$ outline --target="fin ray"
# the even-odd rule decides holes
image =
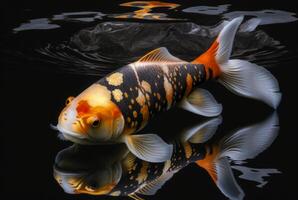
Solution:
[[[214,98],[211,93],[204,89],[195,89],[188,97],[181,101],[180,106],[184,109],[199,115],[208,116],[208,117],[217,116],[221,113],[222,109],[222,108],[221,104],[217,103],[217,102]]]
[[[268,70],[250,62],[238,59],[230,60],[233,44],[236,32],[240,25],[243,19],[243,15],[234,19],[226,25],[221,31],[216,39],[208,50],[193,61],[193,63],[197,63],[204,64],[207,72],[206,79],[210,79],[208,72],[210,70],[212,71],[214,76],[210,78],[218,78],[219,82],[232,92],[239,95],[259,100],[264,102],[275,109],[276,109],[279,104],[281,99],[281,95],[278,82]],[[247,23],[247,31],[254,30],[255,28],[260,22],[259,20],[253,20]]]
[[[243,96],[263,101],[267,104],[276,109],[279,104],[281,98],[281,94],[279,90],[279,86],[277,81],[274,77],[269,71],[264,68],[250,62],[242,60],[235,59],[233,60],[229,60],[231,54],[233,43],[235,36],[237,30],[243,19],[243,17],[239,17],[234,19],[226,25],[220,33],[216,41],[219,43],[219,47],[216,53],[215,57],[221,72],[218,80],[222,84],[228,89],[234,93]],[[260,23],[257,19],[252,22],[256,24]]]
[[[221,154],[221,150],[217,147],[213,147],[213,149],[212,153],[208,153],[204,159],[196,161],[196,164],[206,170],[212,179],[219,189],[224,195],[230,199],[243,199],[244,195],[243,191],[236,181],[232,171],[231,168],[230,164],[227,158],[228,157],[223,157]]]
[[[262,122],[254,125],[243,128],[229,135],[222,139],[221,143],[221,147],[223,150],[222,156],[226,156],[230,158],[235,161],[242,161],[248,159],[252,159],[271,145],[274,140],[278,136],[279,124],[277,114],[274,112],[269,118]]]
[[[199,143],[203,143],[207,141],[214,135],[216,131],[218,126],[222,123],[222,118],[220,115],[219,117],[211,119],[207,121],[189,129],[185,130],[181,138],[181,139],[183,142],[188,141],[191,143],[197,144]]]
[[[154,134],[144,134],[140,135],[133,135],[125,136],[125,142],[128,148],[134,155],[143,160],[150,162],[163,162],[170,159],[172,155],[173,147],[173,146],[164,142],[158,135]]]
[[[277,81],[273,75],[266,69],[255,64],[253,64],[247,61],[235,59],[236,60],[230,60],[222,65],[222,74],[220,78],[219,77],[219,82],[232,92],[238,94],[238,95],[260,100],[273,107],[273,109],[277,107],[281,99],[281,94],[279,90],[279,86]]]
[[[138,193],[144,195],[155,195],[158,190],[169,180],[170,180],[175,173],[172,171],[173,172],[169,172],[162,175],[156,179],[148,183],[147,183],[141,188],[135,193]]]
[[[161,47],[156,49],[148,53],[144,56],[140,58],[137,62],[172,62],[177,63],[177,62],[181,63],[182,62],[186,62],[170,54],[166,47]]]

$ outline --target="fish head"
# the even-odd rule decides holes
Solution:
[[[59,152],[56,157],[54,166],[53,175],[55,179],[66,193],[73,194],[79,194],[79,193],[95,195],[104,195],[109,193],[116,187],[120,180],[122,175],[122,170],[121,159],[126,147],[122,145],[121,146],[109,145],[105,146],[89,145],[84,145],[82,146],[75,144]]]
[[[79,95],[76,98],[72,97],[68,98],[66,102],[66,107],[62,111],[59,117],[58,122],[57,128],[63,135],[67,139],[76,143],[97,143],[112,142],[113,138],[115,140],[120,136],[123,131],[124,127],[124,119],[122,114],[120,110],[116,104],[112,102],[111,97],[111,93],[106,87],[99,84],[93,84]]]
[[[98,170],[92,173],[84,172],[69,172],[59,171],[58,169],[54,169],[54,177],[55,179],[66,193],[73,194],[83,194],[100,195],[104,195],[110,193],[115,187],[119,181],[121,176],[118,165],[115,165],[114,167]]]

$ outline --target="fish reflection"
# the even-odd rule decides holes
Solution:
[[[153,195],[181,169],[187,166],[188,164],[193,163],[206,170],[221,192],[227,197],[231,199],[243,199],[244,193],[234,177],[232,169],[243,171],[257,172],[247,167],[236,164],[247,159],[252,159],[269,147],[276,137],[278,133],[278,116],[274,113],[267,119],[260,123],[246,127],[240,129],[215,141],[210,141],[221,121],[220,117],[211,119],[208,121],[184,130],[178,136],[173,143],[175,147],[171,159],[163,163],[152,163],[141,160],[128,151],[126,145],[106,146],[84,146],[74,145],[59,152],[56,158],[54,168],[54,176],[65,192],[72,194],[84,193],[94,195],[129,196],[135,199],[143,199],[139,196]],[[273,169],[267,169],[267,172],[262,174],[266,169],[260,169],[261,173],[252,173],[240,176],[242,178],[260,182],[261,178],[270,173],[278,173],[278,171]]]
[[[170,20],[173,18],[167,18],[167,14],[163,13],[151,13],[152,9],[155,8],[163,8],[173,9],[179,7],[177,6],[181,6],[179,4],[162,2],[156,1],[132,1],[134,2],[129,2],[120,4],[120,6],[131,7],[136,7],[141,9],[135,11],[131,13],[117,14],[113,15],[113,14],[108,16],[116,18],[122,18],[126,19],[129,18],[141,19],[150,20]]]

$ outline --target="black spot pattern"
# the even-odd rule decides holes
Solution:
[[[190,145],[191,151],[191,155],[187,160],[184,148],[185,149],[184,145],[186,145],[179,142],[175,142],[173,153],[170,161],[170,165],[166,172],[163,171],[166,164],[166,162],[162,163],[150,163],[139,159],[135,159],[134,164],[135,167],[131,170],[123,169],[123,173],[121,178],[119,182],[113,189],[110,193],[112,193],[116,191],[120,191],[120,196],[126,196],[138,190],[143,183],[148,183],[156,179],[165,173],[173,171],[177,171],[183,168],[189,164],[194,162],[200,160],[204,159],[206,155],[206,149],[211,149],[210,147],[203,144],[196,144],[188,143],[187,145]],[[139,183],[137,179],[145,162],[148,166],[146,171],[148,176],[144,182]]]
[[[98,83],[107,87],[111,92],[116,89],[121,90],[123,97],[121,101],[117,101],[112,94],[112,100],[119,108],[121,110],[126,123],[126,127],[135,127],[138,131],[143,123],[148,123],[143,121],[144,117],[141,112],[142,106],[137,103],[137,99],[140,91],[145,98],[145,104],[148,108],[149,115],[148,120],[159,112],[164,111],[173,106],[184,97],[187,85],[187,76],[191,76],[192,82],[192,89],[205,81],[206,74],[204,65],[187,63],[183,64],[168,64],[164,67],[165,64],[156,64],[148,65],[148,63],[132,63],[134,64],[127,65],[112,73],[119,73],[123,74],[123,82],[121,85],[117,86],[110,85],[105,77],[99,80]],[[170,97],[171,101],[168,101],[165,85],[165,81],[168,81],[172,89]],[[150,90],[141,83],[144,83],[150,86]],[[136,118],[133,114],[134,110],[137,113]]]
[[[119,89],[122,93],[122,98],[119,102],[112,96],[112,101],[118,106],[122,113],[125,120],[126,124],[127,127],[131,127],[133,125],[137,124],[138,127],[141,124],[142,120],[142,115],[139,114],[141,109],[141,107],[136,101],[137,96],[138,98],[138,92],[141,88],[138,83],[136,76],[133,70],[128,66],[125,66],[114,72],[99,80],[98,83],[107,87],[110,92],[114,91],[112,90]],[[118,86],[114,86],[109,84],[106,78],[107,77],[112,74],[117,73],[117,72],[122,74],[123,76],[123,83]],[[133,111],[136,111],[138,114],[136,118],[133,115]],[[127,98],[126,96],[127,93]]]
[[[186,78],[188,73],[192,77],[193,81],[193,87],[195,87],[201,83],[205,81],[205,69],[203,65],[195,64],[183,64],[178,65],[172,64],[167,65],[168,72],[163,71],[161,65],[144,65],[140,64],[139,66],[136,66],[136,70],[139,77],[140,82],[145,81],[149,83],[151,87],[151,93],[147,93],[150,98],[150,104],[149,108],[151,116],[158,112],[167,110],[168,104],[166,96],[166,89],[164,86],[164,82],[166,78],[172,86],[173,92],[171,107],[178,102],[183,98],[185,93],[186,87]],[[156,103],[161,106],[161,109],[156,108],[155,105]],[[158,93],[160,95],[160,99],[156,98]]]
[[[190,144],[192,153],[189,159],[188,160],[189,164],[190,163],[200,160],[204,159],[206,155],[206,146],[202,144],[196,144],[188,143]]]
[[[137,179],[145,162],[139,159],[136,159],[134,163],[136,166],[132,170],[128,171],[127,169],[123,169],[123,173],[121,178],[119,182],[113,189],[110,193],[112,193],[116,191],[120,191],[120,196],[126,196],[130,194],[135,192],[144,182],[149,182],[154,180],[159,177],[162,173],[164,163],[145,163],[148,164],[147,171],[147,177],[145,181],[140,183],[139,183]]]

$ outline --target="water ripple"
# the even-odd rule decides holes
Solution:
[[[102,76],[112,71],[121,66],[135,61],[146,53],[154,49],[162,46],[167,47],[172,54],[187,61],[191,61],[206,50],[215,38],[219,32],[229,20],[241,15],[245,15],[247,20],[242,24],[236,36],[233,51],[233,58],[239,58],[251,61],[267,67],[295,58],[297,55],[290,55],[283,44],[270,36],[262,29],[261,25],[292,22],[297,20],[295,13],[285,11],[277,10],[243,11],[230,11],[230,4],[214,6],[194,6],[178,11],[180,4],[157,2],[135,1],[119,5],[125,7],[138,8],[133,12],[105,14],[98,11],[65,12],[46,18],[38,18],[29,20],[13,29],[14,33],[20,33],[23,31],[52,29],[66,32],[65,24],[70,23],[75,23],[79,27],[76,33],[71,33],[60,42],[49,42],[45,45],[38,46],[33,49],[35,53],[28,55],[24,52],[20,52],[24,57],[54,64],[53,69],[63,72],[76,73]],[[215,23],[205,22],[209,25],[200,25],[200,22],[174,21],[167,15],[169,11],[184,13],[191,13],[201,15],[213,15],[225,20]],[[168,12],[162,13],[157,13],[152,10],[156,8],[163,8]],[[138,19],[138,22],[133,22],[123,21],[124,17],[126,19]],[[116,20],[121,18],[121,21],[112,21],[104,22],[101,20],[111,19]],[[148,20],[156,20],[153,22],[148,22]],[[90,27],[85,27],[90,24]]]
[[[44,59],[56,64],[66,66],[74,66],[71,68],[62,68],[74,73],[80,73],[83,71],[88,74],[99,75],[114,70],[116,65],[118,67],[135,61],[149,51],[155,48],[162,46],[167,47],[172,54],[180,58],[190,61],[205,51],[215,38],[227,21],[224,21],[214,26],[201,26],[191,22],[183,22],[159,24],[153,23],[123,22],[104,22],[90,28],[85,28],[74,34],[66,43],[55,45],[50,44],[44,48],[39,48],[38,52],[44,55]],[[287,52],[282,44],[261,30],[252,30],[251,27],[256,28],[256,20],[248,20],[240,29],[236,37],[234,46],[233,57],[245,59],[269,66],[277,62],[276,60],[281,59]]]

